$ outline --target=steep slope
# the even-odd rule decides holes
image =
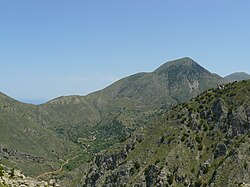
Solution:
[[[78,186],[167,186],[219,186],[224,187],[246,186],[250,185],[250,151],[249,147],[250,139],[250,81],[244,81],[236,83],[228,84],[224,87],[208,90],[191,101],[177,106],[172,110],[161,115],[161,111],[156,118],[149,121],[147,127],[143,129],[139,129],[129,138],[125,142],[118,144],[111,148],[97,155],[89,171]]]
[[[223,78],[229,82],[239,81],[243,80],[247,80],[250,79],[250,75],[244,72],[238,72],[231,74]]]

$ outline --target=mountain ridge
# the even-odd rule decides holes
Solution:
[[[155,73],[157,73],[161,70],[159,69],[166,69],[172,66],[184,66],[189,67],[192,65],[198,66],[203,69],[203,71],[210,73],[210,72],[203,67],[201,66],[196,62],[192,59],[188,57],[184,57],[182,58],[170,61],[167,62],[162,65],[151,72],[140,72],[132,75],[126,76],[127,77],[121,79],[102,89],[85,95],[73,95],[63,96],[63,95],[52,99],[46,102],[39,104],[33,104],[36,105],[42,105],[60,98],[63,97],[67,98],[68,97],[78,97],[78,96],[82,97],[86,97],[90,95],[94,94],[97,92],[99,92],[108,88],[114,84],[122,80],[128,78],[129,80],[127,81],[130,81],[134,79],[136,79],[144,75]],[[30,103],[26,103],[18,100],[16,100],[25,104],[29,104]],[[221,78],[218,74],[217,76],[218,76]],[[15,100],[17,99],[13,98],[11,99],[15,99]],[[6,94],[5,96],[7,96]]]
[[[85,95],[74,95],[60,96],[39,104],[28,103],[20,101],[17,99],[10,97],[4,93],[0,92],[0,98],[2,94],[2,96],[10,98],[24,104],[39,105],[45,105],[46,103],[50,103],[58,99],[72,97],[88,97],[94,94],[104,90],[108,90],[108,88],[122,80],[127,79],[128,82],[138,78],[149,74],[155,73],[157,74],[161,72],[163,73],[169,68],[172,66],[184,66],[188,68],[191,66],[195,66],[204,69],[202,70],[208,73],[208,74],[212,74],[209,71],[193,60],[192,58],[188,57],[183,57],[178,59],[169,61],[163,64],[162,65],[151,72],[141,72],[127,76],[109,85],[102,89],[89,93]],[[223,77],[215,73],[212,73],[214,75],[218,77],[216,78],[221,78],[225,79],[223,83],[227,83],[229,80],[230,82],[250,79],[250,75],[244,72],[236,72]]]

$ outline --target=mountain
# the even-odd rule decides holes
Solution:
[[[209,87],[214,87],[223,82],[222,78],[211,73],[189,58],[186,57],[184,58],[168,62],[164,64],[160,67],[154,71],[150,73],[139,73],[123,79],[117,82],[105,89],[100,92],[104,94],[111,98],[116,99],[129,99],[135,101],[141,105],[154,104],[160,104],[162,101],[169,100],[169,103],[175,103],[186,101],[196,95],[204,91]]]
[[[15,167],[22,170],[25,174],[30,176],[45,177],[60,174],[60,179],[66,181],[73,181],[78,179],[81,170],[87,170],[86,163],[90,162],[97,153],[127,139],[136,129],[142,129],[146,127],[149,121],[162,113],[167,111],[178,104],[186,102],[209,88],[214,88],[223,83],[225,80],[217,75],[211,73],[189,58],[184,58],[166,63],[154,71],[149,73],[139,73],[125,78],[118,81],[104,89],[85,96],[74,96],[60,97],[41,105],[32,105],[19,102],[0,93],[0,121],[1,125],[0,148],[0,162],[10,167]]]
[[[234,186],[250,186],[250,180],[249,176],[250,162],[249,146],[250,142],[250,81],[243,81],[236,83],[231,83],[216,89],[210,89],[197,97],[186,103],[180,104],[173,109],[149,121],[145,128],[138,129],[125,141],[99,153],[95,158],[94,162],[90,165],[90,169],[77,187],[84,186],[145,186],[149,187],[158,186],[217,186],[223,187]]]
[[[244,72],[238,72],[231,74],[223,78],[226,80],[230,82],[245,80],[246,80],[250,79],[250,75]]]
[[[211,73],[189,58],[183,58],[166,63],[154,71],[149,73],[139,73],[122,79],[104,89],[86,96],[70,96],[57,98],[40,106],[41,116],[45,123],[50,129],[66,139],[79,145],[85,149],[91,155],[96,153],[120,141],[129,136],[129,134],[139,127],[143,126],[147,120],[154,116],[154,113],[162,109],[167,110],[178,104],[189,100],[209,88],[216,87],[224,82],[223,78]]]

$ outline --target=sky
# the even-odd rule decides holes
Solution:
[[[224,76],[234,72],[243,71],[250,74],[250,0],[244,0],[122,0],[0,0],[0,91],[20,101],[38,104],[62,95],[85,95],[91,92],[101,89],[119,79],[138,72],[148,72],[152,71],[165,62],[184,57],[189,57],[210,71]]]

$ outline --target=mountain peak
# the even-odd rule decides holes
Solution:
[[[177,59],[169,62],[166,64],[173,65],[185,65],[189,66],[192,65],[196,65],[197,63],[192,59],[188,57],[184,57],[184,58]]]
[[[172,61],[167,62],[155,70],[154,72],[157,73],[161,72],[166,70],[172,66],[177,66],[175,67],[183,66],[188,67],[199,66],[199,64],[197,63],[192,59],[188,57],[184,57],[184,58],[177,59]]]

